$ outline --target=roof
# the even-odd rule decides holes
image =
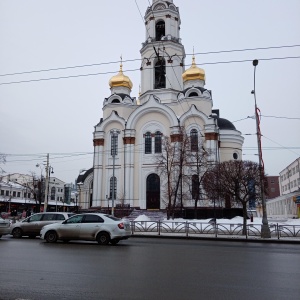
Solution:
[[[221,129],[236,130],[235,126],[228,120],[223,118],[218,118],[217,120],[219,128]]]

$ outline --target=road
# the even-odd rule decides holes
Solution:
[[[18,240],[6,236],[0,239],[1,254],[0,259],[0,300],[13,299],[43,300],[72,299],[129,300],[208,299],[279,300],[300,299],[300,287],[299,283],[300,273],[300,245],[288,244],[274,244],[222,241],[184,240],[148,238],[133,238],[121,242],[116,246],[100,246],[95,243],[79,242],[48,244],[37,238],[33,239],[25,238]]]

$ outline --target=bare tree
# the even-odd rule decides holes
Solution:
[[[189,170],[188,175],[185,176],[185,179],[189,182],[186,184],[188,187],[191,195],[194,202],[194,218],[196,219],[198,218],[197,213],[197,207],[200,200],[204,198],[204,192],[202,187],[205,173],[207,172],[208,165],[207,158],[209,154],[204,148],[202,144],[202,141],[197,139],[197,143],[193,143],[193,139],[190,139],[189,151],[187,153],[187,167]]]
[[[224,198],[230,196],[232,201],[236,201],[242,205],[243,211],[243,234],[246,235],[247,209],[247,204],[250,199],[254,197],[259,198],[259,193],[254,192],[260,190],[260,170],[259,166],[256,162],[248,161],[226,161],[217,165],[205,174],[203,183],[205,191],[210,198],[218,197],[222,197]]]
[[[167,199],[167,218],[174,217],[176,205],[179,203],[179,193],[182,182],[182,179],[184,175],[184,168],[186,165],[186,155],[187,147],[189,140],[183,128],[180,128],[179,133],[171,138],[167,137],[164,137],[162,143],[162,150],[161,154],[157,158],[157,170],[161,177],[165,178],[164,193]]]
[[[2,165],[6,163],[6,155],[4,153],[0,153],[0,171],[0,175],[4,173],[4,170],[1,166]]]

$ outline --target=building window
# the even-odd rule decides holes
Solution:
[[[233,157],[236,161],[238,158],[238,154],[237,153],[233,153]]]
[[[4,196],[4,190],[1,190],[1,195]]]
[[[192,178],[192,199],[199,199],[199,176],[197,175],[193,175]]]
[[[154,89],[166,88],[166,72],[165,61],[163,58],[159,57],[155,65],[155,74]]]
[[[162,133],[159,131],[158,130],[155,134],[155,153],[161,153],[162,151]]]
[[[117,180],[116,177],[111,177],[110,180],[110,199],[112,199],[113,193],[112,195],[113,188],[113,184],[114,186],[114,199],[116,199],[117,184]]]
[[[9,191],[6,191],[5,195],[6,193],[6,196],[9,196]]]
[[[13,191],[13,197],[16,197],[16,191]]]
[[[55,200],[55,194],[56,190],[55,187],[52,187],[51,190],[51,199],[50,197],[51,200]]]
[[[271,184],[274,184],[276,182],[273,180],[271,180]]]
[[[145,135],[145,154],[151,154],[152,152],[152,139],[150,131],[149,133],[148,131]]]
[[[21,197],[21,193],[19,192],[17,192],[17,197],[21,198],[19,197]]]
[[[275,188],[271,188],[271,192],[275,193],[273,192],[275,192]]]
[[[156,41],[160,41],[163,36],[165,36],[165,22],[163,21],[158,21],[156,24],[156,28],[155,26],[156,32]]]
[[[111,137],[111,153],[112,157],[113,155],[117,155],[118,153],[118,135],[116,134],[112,134]]]
[[[196,129],[192,129],[190,133],[191,145],[191,151],[196,152],[198,151],[198,131]]]

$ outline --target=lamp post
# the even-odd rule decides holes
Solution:
[[[263,214],[261,230],[261,237],[264,238],[270,238],[271,236],[270,229],[268,225],[266,206],[265,194],[264,185],[264,169],[262,155],[261,141],[260,122],[258,114],[258,110],[256,98],[255,82],[256,68],[257,64],[258,66],[258,61],[256,58],[254,61],[253,59],[254,73],[254,89],[252,92],[253,96],[254,94],[255,106],[255,111],[257,142],[258,146],[258,150],[260,179],[260,190],[262,202],[262,208]]]
[[[112,216],[114,216],[114,209],[115,191],[115,157],[117,154],[117,144],[118,134],[120,134],[120,131],[118,130],[112,130],[110,131],[111,137],[111,154],[113,158],[113,169],[112,186]]]
[[[82,193],[81,189],[83,185],[82,181],[81,183],[80,181],[78,184],[77,182],[77,186],[79,190],[78,196],[79,194],[79,202],[80,204],[82,199],[81,198],[81,193]],[[77,195],[76,198],[76,213],[78,213],[78,208]]]

